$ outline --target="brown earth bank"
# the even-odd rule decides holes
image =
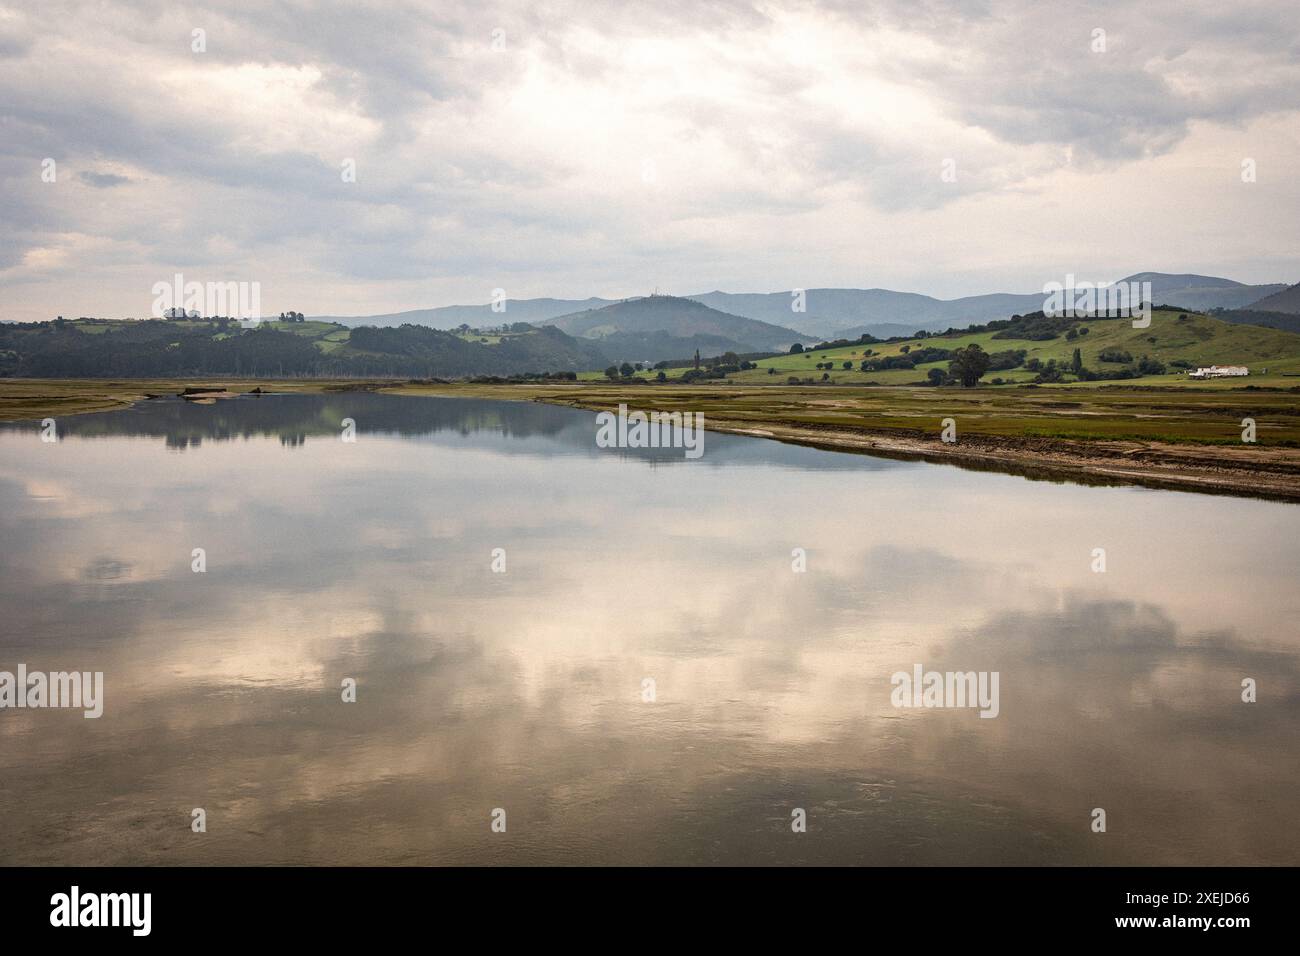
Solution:
[[[813,447],[1022,475],[1029,478],[1093,484],[1130,485],[1300,502],[1300,448],[1262,444],[1093,438],[1088,440],[1032,435],[961,433],[953,444],[941,441],[938,426],[931,432],[905,427],[873,427],[869,422],[837,423],[795,419],[748,410],[743,418],[729,417],[709,395],[694,396],[700,400],[681,402],[669,391],[647,389],[625,396],[605,393],[588,397],[568,389],[543,386],[519,386],[528,392],[511,395],[508,386],[495,389],[490,397],[537,401],[595,410],[614,410],[621,401],[643,411],[701,410],[708,430],[766,438]],[[1057,402],[1048,397],[1039,403],[1042,408],[1077,407],[1084,396],[1074,391],[1069,402]],[[813,409],[827,398],[820,390],[808,389],[806,408]],[[417,388],[423,392],[457,395],[456,388]],[[994,411],[992,420],[981,421],[975,426],[996,429],[1000,424]],[[1278,415],[1295,415],[1292,407],[1270,409]],[[1242,410],[1236,406],[1222,409],[1235,418]],[[1152,395],[1152,408],[1170,398]],[[1096,410],[1080,410],[1076,414],[1097,414]]]
[[[0,420],[31,419],[121,408],[150,397],[190,392],[189,399],[212,400],[252,391],[273,392],[380,391],[393,394],[533,401],[594,410],[614,410],[622,402],[635,411],[700,411],[707,429],[829,449],[1023,475],[1034,479],[1148,487],[1300,501],[1300,396],[1287,392],[1194,393],[1183,389],[970,389],[706,387],[684,388],[331,380],[227,380],[200,388],[178,381],[17,380],[0,380]],[[1253,415],[1260,419],[1260,440],[1252,445],[1239,440],[1240,418]],[[957,420],[957,441],[940,441],[940,416],[951,414]]]
[[[1081,442],[1062,439],[968,436],[947,444],[933,436],[907,436],[861,429],[846,430],[817,425],[796,425],[774,422],[762,427],[706,419],[706,429],[768,438],[832,450],[850,451],[908,460],[918,460],[1014,474],[1045,480],[1069,480],[1089,484],[1133,484],[1158,488],[1239,495],[1300,502],[1300,456],[1292,449],[1226,449],[1221,446],[1193,447],[1152,442],[1114,441]]]

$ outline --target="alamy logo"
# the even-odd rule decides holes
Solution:
[[[51,898],[50,925],[56,927],[130,927],[136,937],[148,936],[151,931],[151,893],[81,893],[78,886],[73,885],[68,893],[56,893]]]
[[[951,708],[979,707],[981,718],[996,718],[1000,712],[999,695],[999,672],[952,672],[924,671],[922,664],[915,664],[912,673],[900,671],[891,675],[891,703],[896,707]]]
[[[607,411],[597,414],[596,445],[601,448],[684,448],[686,459],[697,459],[703,455],[704,415],[698,412],[628,412],[627,404],[619,403],[617,415]]]
[[[61,708],[83,709],[85,719],[99,718],[103,714],[104,698],[104,672],[28,672],[26,664],[18,664],[17,673],[0,670],[0,711],[7,708],[22,709]]]
[[[1044,301],[1043,312],[1048,316],[1083,317],[1136,317],[1132,323],[1134,328],[1146,328],[1151,324],[1152,286],[1151,281],[1101,284],[1075,280],[1074,274],[1067,274],[1065,283],[1049,282],[1043,286]]]
[[[222,316],[260,321],[260,282],[186,282],[182,273],[177,273],[170,284],[162,281],[153,284],[151,293],[154,297],[151,312],[155,318],[192,316],[213,317]]]

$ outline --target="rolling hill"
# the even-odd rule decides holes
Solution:
[[[642,336],[642,349],[653,349],[656,353],[644,357],[654,360],[688,358],[698,346],[689,341],[701,336],[713,341],[731,343],[720,351],[753,352],[782,350],[806,337],[794,330],[753,319],[721,312],[691,299],[660,295],[628,300],[600,308],[581,311],[548,320],[543,324],[562,330],[567,334],[621,348],[629,336]]]
[[[366,326],[389,327],[411,324],[440,329],[454,329],[466,324],[473,328],[494,326],[512,322],[528,322],[536,325],[546,320],[585,309],[599,308],[613,303],[618,300],[591,297],[586,299],[576,300],[547,298],[506,300],[504,312],[493,311],[491,305],[458,305],[363,316],[313,316],[313,320],[334,323],[350,327]]]
[[[1070,338],[1068,329],[1048,339],[1021,338],[1014,328],[943,334],[890,342],[849,345],[757,360],[757,368],[727,375],[727,383],[784,384],[790,378],[840,384],[902,385],[924,383],[931,369],[947,370],[948,356],[932,357],[927,348],[950,352],[974,344],[991,354],[1003,353],[1005,358],[1023,351],[1013,366],[985,373],[984,384],[1028,384],[1040,373],[1029,365],[1053,363],[1066,368],[1071,362],[1076,347],[1086,368],[1108,375],[1134,368],[1143,356],[1167,367],[1162,374],[1146,374],[1132,379],[1143,384],[1241,387],[1254,384],[1291,388],[1300,386],[1300,335],[1277,329],[1235,324],[1192,312],[1155,310],[1150,328],[1134,329],[1128,319],[1077,319],[1067,323],[1075,334]],[[1191,366],[1245,364],[1252,373],[1246,378],[1220,379],[1209,382],[1187,379],[1186,371],[1174,363],[1185,363]],[[914,362],[913,367],[880,367],[865,372],[861,366],[865,360],[881,366],[892,366],[905,360]],[[1128,361],[1104,361],[1102,355],[1128,355]],[[1079,381],[1082,388],[1106,383],[1105,381]],[[670,377],[680,376],[686,369],[669,370]]]
[[[1238,324],[1251,325],[1300,333],[1300,314],[1291,314],[1280,312],[1266,312],[1249,309],[1217,310],[1212,313],[1213,317],[1222,321]]]
[[[805,313],[792,313],[790,292],[738,295],[716,292],[690,297],[724,311],[786,325],[823,338],[856,337],[865,332],[878,337],[965,327],[1042,309],[1044,296],[1041,292],[1024,294],[996,293],[943,300],[920,294],[878,289],[807,289]],[[1199,311],[1215,308],[1239,308],[1282,289],[1283,285],[1246,285],[1228,279],[1190,274],[1179,275],[1145,272],[1125,277],[1122,282],[1150,282],[1154,301]]]
[[[1293,315],[1300,314],[1300,283],[1280,290],[1251,303],[1248,308],[1253,311],[1286,313]]]
[[[791,292],[751,293],[709,292],[682,296],[734,317],[750,319],[797,333],[801,340],[856,337],[865,332],[881,338],[918,331],[943,331],[950,327],[962,328],[1041,309],[1043,293],[994,293],[944,300],[918,293],[882,289],[818,288],[805,291],[805,312],[793,312]],[[315,318],[352,327],[415,324],[436,328],[483,327],[518,321],[538,324],[618,304],[641,301],[642,296],[619,300],[591,297],[584,299],[508,299],[504,312],[494,312],[490,305],[460,305],[367,316],[319,316]],[[1248,285],[1218,276],[1141,272],[1120,281],[1151,281],[1154,301],[1194,310],[1260,308],[1256,301],[1287,289],[1285,284]],[[640,332],[667,331],[675,335],[724,335],[736,345],[751,343],[754,336],[679,326],[675,330],[637,328]]]
[[[0,324],[0,377],[176,377],[222,375],[261,377],[311,376],[454,377],[540,373],[574,373],[604,366],[609,361],[595,342],[570,337],[557,328],[518,327],[508,332],[463,334],[416,325],[353,328],[319,321],[295,322],[268,321],[249,329],[230,319],[137,320],[86,320]]]

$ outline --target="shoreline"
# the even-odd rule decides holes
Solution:
[[[602,388],[591,386],[396,382],[359,380],[214,380],[210,386],[232,397],[256,389],[279,394],[378,391],[388,394],[530,401],[591,411],[614,411],[620,402],[647,411],[701,411],[706,430],[767,439],[829,450],[1017,475],[1029,479],[1118,486],[1125,485],[1300,503],[1300,448],[1278,445],[1098,437],[1086,439],[1027,433],[1028,427],[1094,425],[1094,411],[1059,412],[1055,393],[1018,400],[1039,402],[1029,419],[1021,407],[982,408],[978,419],[960,403],[991,400],[984,390],[915,393],[895,387],[877,389],[869,398],[881,407],[869,409],[825,388],[785,389],[714,386],[695,390],[662,387]],[[0,380],[0,422],[125,409],[160,394],[178,395],[196,380],[11,380]],[[919,401],[929,417],[951,409],[962,423],[955,443],[940,442],[937,428],[923,431],[916,411],[899,409]],[[1134,419],[1151,418],[1158,401],[1170,398],[1168,391],[1148,394],[1153,402],[1131,413]],[[1300,399],[1291,396],[1273,415],[1300,419]],[[825,407],[852,406],[837,421]],[[782,414],[771,407],[766,393],[779,394]],[[1241,413],[1235,402],[1229,410],[1235,416]]]
[[[776,420],[742,422],[704,415],[705,430],[761,438],[823,449],[1014,475],[1030,479],[1114,486],[1134,485],[1159,489],[1255,498],[1300,503],[1300,451],[1280,448],[1271,468],[1250,467],[1243,462],[1225,466],[1225,458],[1210,455],[1221,446],[1199,446],[1130,442],[1075,442],[1059,439],[969,436],[947,445],[933,436],[905,435],[884,430],[823,428],[801,423]],[[614,410],[600,404],[534,397],[532,401],[593,411]]]

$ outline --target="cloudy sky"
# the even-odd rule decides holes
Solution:
[[[359,314],[488,301],[496,287],[514,298],[841,287],[885,287],[949,297],[995,291],[1032,292],[1068,273],[1100,281],[1142,270],[1213,273],[1249,282],[1300,281],[1300,9],[1295,0],[1113,3],[739,2],[402,2],[323,4],[291,0],[216,5],[0,1],[0,319],[148,315],[154,283],[181,272],[187,280],[260,282],[263,312]]]

